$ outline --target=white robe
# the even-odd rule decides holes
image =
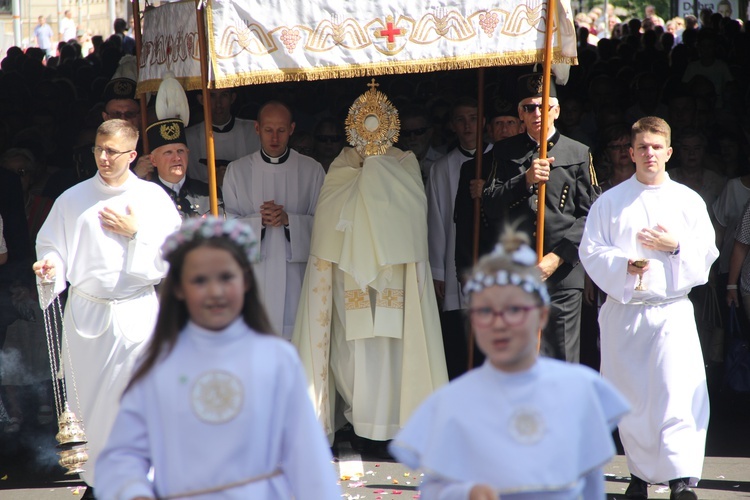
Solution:
[[[280,471],[278,476],[190,498],[197,499],[287,499],[334,500],[341,496],[330,451],[305,392],[305,382],[298,356],[291,345],[274,336],[257,334],[239,319],[220,332],[207,331],[190,322],[180,334],[173,351],[125,394],[108,443],[99,460],[100,484],[96,488],[97,497],[110,500],[128,500],[138,496],[159,497],[221,487]],[[153,483],[147,478],[151,465],[154,470]]]
[[[121,187],[110,187],[97,175],[67,190],[57,199],[37,236],[37,255],[39,259],[50,259],[56,262],[56,277],[53,294],[40,297],[43,308],[66,287],[66,279],[71,285],[64,316],[64,325],[67,342],[63,342],[65,364],[69,347],[73,367],[65,367],[69,406],[83,422],[88,442],[89,460],[81,477],[90,485],[94,485],[94,466],[97,455],[103,447],[116,414],[121,393],[127,383],[135,360],[154,328],[158,307],[154,286],[166,273],[167,265],[161,258],[160,248],[166,237],[180,226],[181,219],[170,199],[157,184],[140,180],[132,173]],[[138,218],[138,233],[134,240],[102,229],[98,212],[105,207],[124,213],[129,204]]]
[[[435,389],[448,381],[436,300],[427,260],[426,201],[416,156],[391,147],[385,155],[368,157],[363,161],[353,148],[345,148],[331,165],[320,196],[310,254],[293,339],[303,361],[310,384],[309,393],[322,426],[331,440],[336,429],[336,390],[344,401],[343,413],[352,424],[357,435],[376,440],[390,440],[406,422],[413,411]],[[400,305],[384,304],[388,300],[374,300],[377,292],[390,290],[396,290]],[[360,308],[360,299],[372,301]]]
[[[258,151],[230,164],[224,179],[223,190],[225,208],[228,218],[239,218],[250,224],[255,234],[262,236],[260,255],[260,262],[253,266],[269,317],[275,332],[291,340],[306,264],[308,260],[313,219],[320,189],[326,173],[320,164],[311,158],[290,150],[290,155],[284,163],[274,164],[265,162]],[[272,200],[283,206],[289,217],[289,227],[262,227],[260,207],[264,202]]]
[[[260,150],[260,140],[255,128],[255,121],[236,118],[233,128],[226,132],[213,132],[215,155],[216,159],[231,162]],[[200,163],[201,159],[207,159],[206,147],[205,124],[201,122],[186,129],[187,146],[190,150],[187,176],[208,183],[207,165]]]
[[[540,357],[529,370],[517,373],[505,373],[487,362],[440,389],[424,402],[391,444],[390,450],[398,460],[413,469],[421,469],[426,475],[420,488],[424,498],[465,500],[473,484],[486,484],[495,489],[503,499],[600,499],[605,497],[602,468],[616,452],[610,433],[629,408],[625,400],[610,384],[589,368]]]
[[[620,433],[631,473],[651,483],[662,483],[676,478],[689,477],[695,482],[701,475],[705,450],[705,439],[709,416],[709,405],[705,371],[692,305],[686,295],[694,286],[706,283],[710,266],[719,255],[714,243],[714,232],[703,200],[693,190],[669,179],[657,186],[643,185],[634,176],[604,193],[593,205],[589,213],[579,252],[583,265],[591,278],[608,297],[600,312],[601,344],[601,372],[630,400],[633,410],[620,424]],[[680,248],[678,255],[644,249],[636,240],[636,234],[644,227],[652,228],[660,223],[677,237]],[[649,258],[650,269],[642,278],[647,291],[635,291],[636,277],[626,273],[628,259]]]
[[[445,296],[442,309],[446,312],[461,309],[464,304],[463,294],[457,275],[455,257],[455,242],[456,232],[454,220],[454,211],[455,201],[462,164],[473,158],[464,154],[460,148],[456,147],[447,154],[435,162],[431,169],[427,182],[426,191],[428,203],[428,240],[430,267],[434,279],[445,282]],[[491,149],[490,145],[487,150]]]

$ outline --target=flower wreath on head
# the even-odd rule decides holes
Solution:
[[[259,242],[250,226],[236,219],[226,220],[212,216],[200,217],[186,219],[179,229],[167,237],[162,247],[162,255],[166,259],[181,246],[196,239],[205,239],[225,237],[237,244],[245,253],[251,263],[257,262],[259,255],[258,247]]]
[[[545,284],[530,274],[523,276],[516,273],[505,270],[500,270],[493,274],[486,274],[482,272],[478,272],[473,275],[464,286],[464,291],[467,296],[493,286],[500,286],[513,285],[518,286],[529,293],[536,293],[545,305],[549,305],[550,301],[550,297]],[[536,262],[536,254],[529,246],[524,244],[510,254],[510,261],[516,264],[526,266],[533,266]],[[490,256],[501,257],[507,255],[502,245],[497,244]]]

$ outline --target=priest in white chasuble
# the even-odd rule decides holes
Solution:
[[[261,238],[260,262],[255,265],[254,269],[265,305],[275,332],[290,340],[309,252],[313,217],[325,173],[320,163],[289,148],[288,143],[295,126],[290,108],[279,101],[270,101],[260,108],[256,127],[261,140],[261,150],[230,163],[222,187],[227,218],[242,218]]]
[[[343,415],[359,437],[382,442],[392,439],[424,399],[447,381],[438,310],[428,258],[427,233],[427,203],[418,162],[414,154],[391,147],[398,132],[398,120],[395,108],[374,86],[354,103],[347,119],[347,137],[354,148],[347,147],[331,164],[320,195],[314,224],[308,264],[293,337],[310,382],[309,392],[322,425],[331,440],[337,428],[337,415]],[[337,392],[343,402],[342,408],[335,408]]]

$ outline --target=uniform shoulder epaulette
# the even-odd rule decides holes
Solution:
[[[591,154],[589,151],[589,167],[592,186],[599,186],[595,170],[593,164],[593,159]]]

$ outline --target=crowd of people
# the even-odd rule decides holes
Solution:
[[[72,39],[53,47],[54,34],[40,17],[35,49],[9,48],[0,65],[0,424],[5,439],[50,424],[52,403],[36,277],[47,279],[66,302],[65,322],[89,443],[90,463],[82,479],[94,486],[94,465],[104,463],[109,485],[131,479],[110,472],[122,450],[142,437],[127,437],[156,376],[177,369],[160,352],[189,357],[196,346],[229,354],[232,345],[207,345],[202,328],[239,336],[246,326],[255,336],[245,349],[268,352],[268,368],[278,371],[289,350],[261,338],[272,332],[296,345],[302,365],[283,391],[299,394],[303,374],[312,386],[313,412],[290,425],[309,434],[308,417],[318,419],[330,441],[345,434],[356,448],[441,472],[425,481],[425,492],[450,498],[489,498],[488,492],[516,491],[525,485],[480,475],[457,473],[448,448],[434,447],[429,437],[443,433],[466,395],[497,382],[506,397],[516,445],[533,442],[556,450],[572,446],[527,430],[548,418],[542,380],[570,378],[572,392],[598,409],[603,420],[588,423],[607,436],[585,446],[595,460],[535,488],[569,487],[568,495],[601,496],[600,468],[613,453],[607,432],[618,423],[632,478],[627,498],[647,498],[649,484],[670,483],[673,499],[691,499],[702,468],[709,407],[704,365],[723,362],[724,352],[715,329],[695,328],[705,304],[718,296],[723,317],[750,306],[750,67],[750,32],[722,11],[664,21],[653,10],[622,23],[612,10],[578,15],[578,61],[565,84],[550,85],[550,133],[543,137],[541,79],[530,67],[487,68],[483,110],[479,110],[475,72],[459,71],[378,77],[378,84],[401,118],[396,148],[371,156],[348,146],[345,122],[365,84],[355,79],[261,85],[211,91],[207,114],[200,91],[186,96],[191,115],[158,116],[152,101],[144,118],[136,95],[133,50],[121,19],[110,38],[93,37],[90,51]],[[215,236],[195,226],[186,239],[200,244],[170,255],[209,261],[213,237],[231,241],[218,249],[233,256],[215,279],[228,280],[239,264],[246,311],[263,319],[237,326],[242,304],[220,325],[203,324],[194,281],[181,274],[167,275],[163,299],[186,305],[174,323],[159,309],[154,288],[168,271],[159,248],[185,220],[206,218],[211,202],[204,120],[213,127],[220,220],[206,219]],[[539,202],[546,206],[545,238],[538,266],[528,260]],[[166,468],[156,481],[161,494],[202,488],[201,482],[185,485]],[[254,261],[237,255],[235,220],[250,227]],[[298,491],[299,484],[278,486],[275,471],[259,463],[258,476],[273,491]],[[480,205],[478,244],[483,260],[474,268],[474,206]],[[224,422],[224,417],[194,405],[201,422]],[[569,366],[581,363],[601,371],[605,383]],[[513,324],[518,336],[495,339],[496,329]],[[131,369],[142,354],[149,360],[128,386]],[[538,360],[532,334],[542,328],[540,351],[545,360]],[[536,408],[525,414],[523,395],[531,391]],[[470,325],[477,336],[476,352],[467,349]],[[98,463],[112,426],[120,429]],[[163,444],[139,442],[138,454]],[[464,377],[470,357],[477,366],[484,367]],[[206,380],[236,388],[237,379]],[[126,386],[125,415],[116,409]],[[470,429],[481,443],[483,426]],[[513,226],[498,247],[502,229]],[[172,269],[185,263],[167,257]],[[240,472],[225,483],[246,479]]]

